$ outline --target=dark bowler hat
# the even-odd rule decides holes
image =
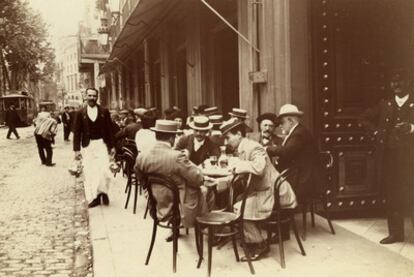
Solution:
[[[277,117],[276,114],[272,113],[264,113],[260,115],[259,115],[256,120],[259,124],[264,120],[269,120],[273,122],[276,122]]]
[[[178,127],[176,122],[172,120],[156,120],[155,127],[151,127],[150,129],[155,132],[164,133],[176,134],[178,133],[177,128]]]
[[[224,136],[227,132],[228,132],[234,128],[242,125],[247,127],[247,125],[241,120],[235,117],[233,117],[226,121],[220,126],[220,130]]]
[[[202,131],[209,130],[212,128],[212,124],[210,122],[208,117],[204,116],[194,116],[193,120],[188,124],[190,128],[194,130],[198,130]]]
[[[223,122],[223,116],[221,115],[212,115],[210,116],[209,117],[210,122],[213,126],[216,125],[221,125]]]
[[[248,119],[247,111],[243,109],[237,108],[232,108],[232,112],[229,112],[229,114],[230,116],[238,118],[244,120]]]
[[[204,111],[204,114],[207,116],[209,116],[217,114],[219,111],[217,106],[213,106],[213,107],[206,108]]]

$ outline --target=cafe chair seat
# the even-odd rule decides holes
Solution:
[[[215,225],[225,225],[229,224],[237,219],[238,215],[237,214],[232,212],[218,211],[215,211],[208,213],[201,216],[197,217],[197,221],[202,224]]]
[[[242,183],[239,185],[244,185],[244,191],[242,195],[242,201],[240,213],[236,213],[232,211],[213,211],[209,213],[196,217],[196,239],[198,248],[199,258],[197,268],[199,268],[203,259],[203,235],[206,234],[208,238],[207,243],[208,250],[207,269],[207,276],[211,276],[212,258],[212,248],[218,238],[223,238],[227,237],[231,239],[236,260],[238,263],[240,260],[237,247],[237,239],[241,238],[241,244],[245,254],[251,274],[255,274],[249,252],[247,251],[243,228],[243,218],[246,200],[251,184],[251,174],[245,175],[235,175],[231,183],[232,188],[237,181]],[[229,207],[233,207],[233,198],[230,204]]]

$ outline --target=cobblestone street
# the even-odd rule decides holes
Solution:
[[[32,127],[18,129],[21,139],[6,140],[6,128],[0,129],[0,149],[1,153],[0,172],[0,276],[92,276],[91,255],[87,214],[83,188],[82,184],[76,184],[72,176],[67,171],[72,159],[71,143],[63,143],[61,131],[56,139],[53,161],[56,167],[47,167],[40,164]]]

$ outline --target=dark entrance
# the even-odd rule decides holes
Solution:
[[[369,106],[373,105],[388,94],[388,73],[391,68],[412,66],[406,62],[412,60],[412,40],[414,5],[413,1],[399,0],[316,0],[312,2],[313,53],[315,125],[321,148],[330,151],[334,155],[335,165],[330,174],[330,187],[328,191],[330,209],[336,210],[367,210],[367,208],[380,208],[385,202],[375,172],[374,160],[376,155],[373,143],[358,123],[358,116]]]

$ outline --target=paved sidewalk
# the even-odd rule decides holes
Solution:
[[[143,196],[139,196],[137,214],[132,214],[132,204],[128,210],[124,210],[125,192],[125,179],[118,175],[110,193],[111,204],[107,207],[100,207],[89,209],[91,235],[93,247],[94,271],[96,277],[162,276],[206,276],[206,262],[203,263],[200,269],[196,269],[197,255],[195,248],[193,230],[190,230],[190,235],[179,238],[179,249],[177,263],[177,274],[172,274],[172,245],[164,240],[169,234],[167,230],[159,229],[149,266],[144,265],[146,255],[148,250],[152,228],[152,218],[143,219],[145,200]],[[361,236],[336,225],[337,235],[330,235],[325,221],[317,217],[317,228],[309,228],[308,239],[303,243],[307,253],[306,257],[301,256],[295,241],[291,240],[285,244],[287,269],[281,269],[280,265],[277,245],[273,245],[268,257],[260,261],[254,263],[257,276],[414,276],[414,262]],[[232,249],[229,244],[221,250],[213,249],[213,276],[251,276],[246,263],[236,263]]]

